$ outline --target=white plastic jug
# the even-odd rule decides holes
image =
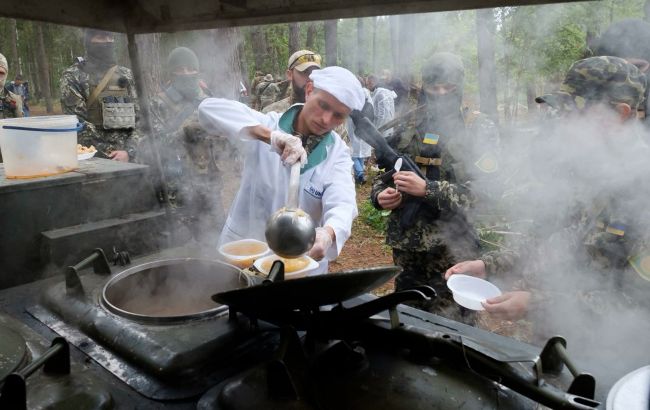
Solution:
[[[76,146],[77,142],[77,133],[82,127],[75,115],[61,115],[57,116],[48,116],[5,119],[0,121],[0,147],[4,163],[6,178],[34,178],[59,174],[73,170],[78,167]]]

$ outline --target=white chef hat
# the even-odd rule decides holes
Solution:
[[[328,92],[345,105],[352,110],[361,110],[365,102],[365,97],[360,83],[356,76],[348,70],[344,68],[336,66],[331,66],[319,70],[315,70],[311,73],[310,78],[313,82],[315,88]]]

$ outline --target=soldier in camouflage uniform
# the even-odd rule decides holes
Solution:
[[[256,71],[251,84],[251,100],[250,104],[252,109],[259,110],[259,99],[257,95],[257,90],[256,92],[257,87],[262,80],[264,76],[263,72],[259,71]]]
[[[628,181],[617,182],[617,187],[595,197],[590,205],[577,204],[564,226],[560,215],[556,215],[557,226],[551,235],[535,235],[522,250],[505,250],[488,252],[476,260],[461,262],[446,270],[446,279],[457,272],[481,277],[501,275],[521,268],[523,280],[518,290],[505,293],[501,296],[488,300],[484,305],[488,313],[508,319],[518,319],[528,314],[541,329],[548,322],[558,323],[561,316],[566,314],[566,309],[558,310],[554,306],[566,306],[569,301],[575,301],[575,310],[582,309],[595,320],[613,306],[622,307],[650,306],[648,295],[650,288],[650,235],[648,229],[649,215],[639,216],[637,198],[644,202],[650,195],[646,181],[637,181],[633,175]],[[650,150],[637,132],[637,110],[643,106],[646,83],[645,75],[633,65],[620,58],[605,56],[589,58],[576,62],[569,70],[558,92],[537,98],[537,103],[546,103],[554,110],[559,118],[578,118],[593,114],[592,121],[600,121],[604,116],[626,128],[616,128],[618,141],[624,141],[622,134],[632,134],[631,145],[639,163],[646,163]],[[567,280],[552,275],[571,275],[566,270],[566,266],[580,266],[582,271],[589,273],[589,283],[580,284],[584,287],[577,290],[568,286],[565,291],[557,291],[557,281]],[[610,125],[595,124],[601,131],[601,138],[611,138]],[[570,257],[573,261],[554,260],[552,249],[565,249],[561,257]],[[625,158],[626,163],[634,158]],[[576,164],[582,168],[587,164]],[[592,141],[599,141],[595,135]]]
[[[292,105],[298,103],[305,103],[305,88],[306,84],[309,80],[309,76],[313,70],[321,68],[321,56],[309,50],[300,50],[291,55],[288,60],[288,64],[286,73],[286,77],[290,82],[288,89],[288,96],[265,107],[262,111],[263,113],[274,112],[284,113]]]
[[[196,240],[202,242],[216,240],[224,222],[224,215],[221,194],[222,186],[217,161],[219,154],[227,149],[225,140],[209,136],[199,127],[197,111],[200,102],[212,95],[199,79],[199,60],[193,51],[185,47],[178,47],[169,54],[166,66],[169,82],[165,88],[152,99],[151,105],[153,136],[158,147],[167,185],[167,192],[171,204],[179,215],[181,222],[187,226]]]
[[[0,119],[7,118],[23,117],[23,111],[22,100],[20,96],[8,90],[5,85],[8,73],[8,64],[4,55],[0,54]],[[2,156],[0,152],[0,162],[2,162]]]
[[[256,86],[256,94],[258,97],[260,109],[262,110],[269,105],[276,101],[280,91],[278,87],[274,82],[273,76],[271,74],[267,74],[260,83]]]
[[[8,73],[8,63],[4,55],[0,54],[0,119],[7,118],[14,118],[23,116],[22,100],[20,96],[10,91],[6,88],[6,81]]]
[[[388,220],[386,243],[393,248],[394,262],[405,270],[396,280],[396,290],[403,290],[419,285],[430,285],[436,289],[438,296],[435,300],[419,307],[452,319],[472,323],[475,318],[467,311],[463,310],[453,301],[442,276],[447,267],[472,255],[478,255],[478,238],[466,215],[474,199],[469,189],[466,168],[462,161],[464,147],[469,138],[461,109],[464,68],[460,58],[450,53],[436,53],[422,68],[423,87],[418,110],[414,111],[403,125],[398,126],[389,143],[396,151],[411,158],[419,167],[425,180],[413,172],[403,171],[395,173],[392,184],[387,184],[381,177],[375,180],[370,197],[376,208],[392,210]],[[401,205],[405,201],[421,201],[421,206],[412,221],[406,221],[405,210]]]
[[[138,115],[137,95],[133,76],[131,70],[116,64],[113,33],[88,28],[85,32],[84,42],[86,53],[85,58],[79,57],[73,65],[63,72],[60,83],[62,111],[66,114],[76,115],[85,127],[78,134],[78,143],[87,146],[95,145],[100,155],[105,155],[114,160],[125,161],[134,161],[139,137],[136,127],[136,119]]]

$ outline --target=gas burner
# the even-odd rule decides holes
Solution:
[[[96,410],[113,408],[113,399],[107,387],[94,376],[76,366],[72,370],[69,346],[64,338],[55,338],[48,349],[43,347],[46,342],[28,328],[0,312],[0,383],[2,387],[0,394],[0,408],[4,409],[21,410],[29,408],[72,408],[78,410]]]

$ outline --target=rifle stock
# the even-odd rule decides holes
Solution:
[[[371,122],[359,111],[355,110],[350,114],[355,126],[355,134],[364,141],[374,148],[378,166],[386,170],[380,177],[385,184],[392,182],[392,176],[395,172],[394,165],[397,159],[401,157],[403,161],[401,170],[414,172],[420,177],[426,180],[426,178],[414,162],[407,156],[401,156],[396,153],[383,136]],[[407,229],[415,223],[415,218],[423,202],[418,198],[403,194],[404,196],[400,218],[400,226]]]

